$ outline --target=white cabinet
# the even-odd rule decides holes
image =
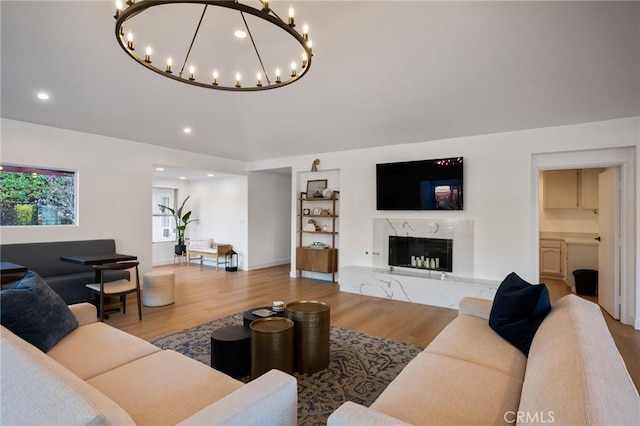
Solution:
[[[544,171],[543,174],[543,204],[545,209],[583,209],[594,210],[598,208],[598,175],[606,169],[598,168],[590,169],[577,169]]]
[[[584,169],[580,170],[580,208],[585,209],[594,210],[598,210],[599,184],[599,174],[606,170],[602,168],[593,168],[591,169]]]
[[[566,246],[563,240],[548,240],[542,239],[540,242],[539,262],[540,266],[540,277],[550,278],[554,279],[565,280],[567,267],[566,262]]]
[[[553,170],[544,172],[544,209],[559,208],[565,208],[577,209],[579,204],[578,196],[579,180],[579,175],[578,170],[573,169],[571,170]]]

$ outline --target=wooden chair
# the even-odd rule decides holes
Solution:
[[[99,299],[99,318],[102,323],[104,320],[104,300],[105,296],[120,296],[120,300],[122,304],[123,314],[126,314],[126,294],[137,292],[137,300],[139,319],[142,320],[141,297],[140,282],[139,278],[138,261],[127,261],[125,262],[112,263],[92,266],[94,269],[100,272],[100,282],[85,285],[89,291],[89,302],[93,293],[95,293]],[[104,282],[104,271],[109,270],[122,270],[135,268],[135,284],[132,280],[122,279],[116,281],[108,282]]]

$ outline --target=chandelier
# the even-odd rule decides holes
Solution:
[[[287,22],[283,21],[269,6],[269,0],[258,1],[259,9],[234,1],[195,0],[134,0],[116,0],[115,35],[121,48],[138,63],[159,74],[177,81],[199,87],[230,91],[257,91],[283,87],[298,80],[307,73],[311,65],[312,47],[307,24],[303,26],[302,34],[295,30],[294,9],[290,6]],[[136,36],[136,21],[145,13],[150,16],[142,23],[157,27],[161,24],[153,20],[158,17],[154,10],[169,6],[173,9],[164,15],[183,22],[188,21],[193,27],[193,36],[190,31],[185,38],[185,31],[173,33],[174,29],[163,19],[164,27],[154,29],[159,35],[154,42],[148,41],[144,32],[140,37]],[[198,34],[206,26],[219,29],[221,18],[236,23],[243,28],[234,32],[237,38],[249,37],[252,47],[240,47],[232,42],[224,47],[222,55],[211,47],[213,41],[223,43],[225,38]],[[270,40],[262,41],[270,53],[280,48],[280,44],[288,46],[290,66],[269,68],[259,50],[258,34],[264,34],[265,30],[273,32],[274,28],[283,43],[277,44]],[[255,59],[250,60],[250,69],[223,69],[218,67],[217,61],[223,62],[223,56],[233,56],[242,49]],[[172,37],[171,43],[181,38],[186,44],[177,51],[166,51],[176,47],[174,43],[163,52],[164,58],[155,58],[153,52],[158,48],[151,43],[169,43],[167,37]],[[178,13],[178,8],[198,11],[193,22]],[[212,67],[205,72],[196,68],[197,62],[202,56],[207,56],[206,61]],[[252,27],[262,29],[263,33],[250,30],[248,18],[252,19]],[[241,61],[226,59],[236,67]],[[198,59],[191,60],[196,50],[199,54]],[[143,46],[143,55],[138,53],[139,44]],[[207,24],[204,16],[216,22]],[[231,13],[221,17],[222,10]],[[242,65],[247,66],[247,59],[243,58]],[[248,71],[255,77],[246,78]],[[197,47],[199,42],[206,45],[202,48]],[[174,57],[179,60],[174,67]],[[282,59],[282,52],[278,52],[278,57]]]

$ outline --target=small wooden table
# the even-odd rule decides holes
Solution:
[[[137,260],[137,256],[113,253],[105,253],[107,254],[87,255],[74,255],[61,257],[60,260],[63,261],[80,265],[85,265],[90,266],[123,261]],[[95,270],[95,282],[100,282],[100,270]]]
[[[126,261],[137,260],[137,256],[114,253],[104,253],[106,254],[88,255],[80,255],[62,256],[59,260],[76,264],[89,266]],[[101,272],[99,269],[95,269],[94,276],[95,283],[99,283],[101,278]],[[108,313],[120,312],[120,308],[115,308],[115,309],[107,311],[103,314],[104,319],[109,319]],[[98,313],[101,308],[97,305]]]

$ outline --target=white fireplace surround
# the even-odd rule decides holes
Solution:
[[[453,270],[450,275],[461,277],[473,277],[473,220],[447,220],[413,219],[402,219],[381,218],[374,219],[373,230],[373,267],[378,268],[389,269],[389,236],[452,239],[453,243]],[[406,272],[416,272],[416,269],[406,268]],[[401,274],[404,268],[393,267]]]
[[[500,282],[473,279],[473,220],[399,219],[382,218],[374,220],[373,263],[372,267],[358,266],[347,266],[340,269],[340,287],[341,291],[397,300],[456,309],[461,298],[468,296],[493,299]],[[389,236],[453,239],[453,272],[444,275],[440,272],[397,267],[390,268],[388,261],[388,246]]]

